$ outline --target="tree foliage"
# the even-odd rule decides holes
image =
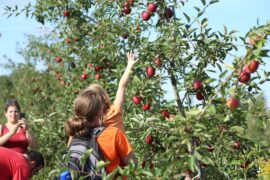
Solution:
[[[64,135],[63,124],[71,114],[73,101],[79,91],[92,82],[97,82],[103,85],[113,99],[117,88],[117,84],[122,74],[126,64],[126,53],[131,50],[138,54],[140,64],[132,71],[132,77],[127,90],[124,111],[124,122],[126,129],[126,133],[131,141],[138,160],[143,166],[132,166],[117,171],[121,174],[138,179],[175,179],[183,172],[188,172],[195,176],[207,179],[231,179],[252,178],[256,177],[258,166],[255,161],[260,157],[266,157],[269,153],[264,143],[259,143],[254,139],[250,140],[245,132],[248,127],[247,120],[259,117],[263,119],[269,119],[267,113],[259,116],[259,112],[249,107],[249,99],[256,101],[255,97],[260,91],[260,85],[269,81],[269,70],[263,66],[270,50],[264,47],[269,40],[270,28],[270,23],[253,28],[245,36],[239,38],[235,36],[235,31],[230,31],[225,26],[223,32],[213,30],[208,24],[208,19],[203,16],[207,9],[218,0],[202,0],[200,5],[194,7],[194,12],[183,12],[182,8],[189,5],[182,1],[169,1],[157,0],[158,8],[149,21],[143,21],[141,15],[142,11],[147,11],[147,1],[130,1],[131,14],[125,14],[122,7],[126,6],[124,1],[89,1],[77,0],[71,1],[37,0],[34,4],[30,4],[22,9],[7,7],[6,14],[24,13],[28,16],[33,17],[42,24],[50,24],[50,31],[40,37],[30,36],[28,45],[21,52],[26,59],[26,65],[13,73],[11,77],[16,85],[13,91],[31,116],[31,124],[40,141],[39,149],[46,154],[47,168],[36,178],[43,178],[55,176],[61,171],[59,164],[66,140]],[[239,78],[244,70],[254,59],[260,63],[259,70],[251,74],[251,79],[245,83],[240,83]],[[239,49],[235,44],[239,39],[247,51],[240,57],[233,56],[233,60],[228,61],[228,56]],[[231,97],[240,100],[240,106],[234,109],[227,108],[226,101]],[[169,101],[165,96],[169,87],[167,83],[171,85],[174,98]],[[33,68],[37,62],[44,62],[45,71],[38,71]],[[145,68],[152,67],[157,70],[153,77],[148,77]],[[143,101],[138,105],[132,103],[132,97],[136,95],[140,96]],[[150,110],[142,111],[142,106],[148,103],[152,104]],[[146,136],[153,138],[153,142],[149,144],[145,143]],[[203,86],[195,89],[194,81],[199,81]],[[202,96],[201,100],[195,100],[198,93]],[[158,58],[162,63],[157,63]]]

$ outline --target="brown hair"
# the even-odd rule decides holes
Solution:
[[[17,100],[13,99],[8,100],[5,104],[5,112],[7,112],[8,108],[11,106],[15,106],[18,110],[20,113],[20,106]]]
[[[31,161],[35,161],[36,162],[36,166],[39,166],[44,167],[45,163],[44,162],[44,158],[42,154],[41,153],[36,151],[30,150],[31,151],[27,151],[26,153],[29,157]]]
[[[83,91],[86,91],[91,90],[96,92],[100,94],[105,101],[105,105],[104,110],[108,109],[110,106],[110,99],[108,94],[104,88],[99,84],[95,83],[91,84]]]
[[[66,123],[65,126],[65,130],[68,136],[78,136],[83,137],[88,136],[92,129],[98,126],[96,123],[96,119],[102,117],[102,111],[101,111],[104,106],[104,101],[100,95],[97,92],[90,90],[86,91],[84,91],[80,94],[78,96],[75,100],[74,110],[75,114],[75,116],[70,118]]]

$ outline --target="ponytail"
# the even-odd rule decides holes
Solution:
[[[64,127],[67,135],[70,136],[77,136],[84,137],[89,136],[89,131],[90,133],[93,128],[90,123],[90,122],[85,119],[86,118],[80,117],[78,117],[76,116],[71,118],[66,122]]]

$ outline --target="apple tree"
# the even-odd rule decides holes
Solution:
[[[46,116],[38,108],[34,110],[33,124],[41,142],[41,150],[46,153],[50,165],[40,177],[54,176],[61,171],[59,164],[61,153],[65,148],[66,139],[64,135],[63,124],[72,113],[72,104],[75,97],[80,91],[91,83],[98,82],[107,90],[113,100],[117,88],[117,84],[125,68],[127,62],[126,53],[132,51],[137,54],[139,61],[138,65],[133,69],[127,92],[123,116],[126,131],[140,164],[117,170],[118,173],[138,179],[176,179],[186,174],[203,179],[244,179],[257,177],[259,165],[257,159],[269,157],[269,151],[266,146],[251,140],[246,134],[248,113],[250,101],[256,101],[256,96],[260,91],[260,86],[269,80],[269,70],[264,66],[269,50],[266,45],[269,40],[270,24],[261,25],[250,30],[245,37],[236,37],[235,32],[229,30],[224,26],[223,32],[214,30],[208,25],[208,20],[204,15],[208,8],[212,7],[218,0],[203,0],[196,2],[192,10],[184,11],[184,7],[189,7],[193,2],[160,0],[152,1],[120,0],[88,1],[78,0],[70,1],[38,0],[34,3],[21,8],[6,7],[6,14],[11,15],[17,13],[21,13],[33,18],[49,28],[42,36],[31,36],[25,50],[28,54],[30,63],[43,62],[46,70],[35,76],[45,82],[44,75],[48,74],[47,85],[41,87],[39,94],[50,100],[48,104],[37,102],[38,107],[45,106]],[[238,49],[239,41],[245,48],[245,53],[240,57],[233,55]],[[167,98],[168,93],[173,98]],[[254,114],[254,118],[259,117]]]

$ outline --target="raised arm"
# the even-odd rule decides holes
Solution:
[[[125,90],[126,90],[131,73],[132,69],[134,66],[138,61],[139,60],[135,60],[134,54],[132,52],[128,52],[127,54],[127,58],[128,60],[126,68],[119,82],[117,91],[116,96],[114,101],[114,105],[116,105],[118,107],[122,108],[122,107],[124,103],[125,94]]]

